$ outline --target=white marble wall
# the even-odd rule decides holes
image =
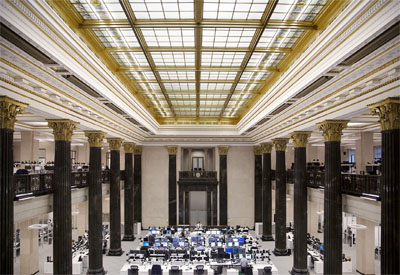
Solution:
[[[227,177],[228,187],[228,224],[233,226],[238,225],[253,227],[254,225],[254,156],[253,147],[249,146],[245,147],[230,147],[228,152],[227,163],[228,179]]]

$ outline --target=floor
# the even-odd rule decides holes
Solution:
[[[138,239],[133,242],[122,242],[122,249],[125,251],[123,255],[119,257],[104,256],[103,261],[104,269],[111,275],[118,275],[119,271],[126,261],[126,252],[131,249],[135,249],[138,244]],[[285,257],[276,257],[272,254],[272,261],[277,268],[280,274],[289,274],[289,272],[292,268],[293,262],[293,255]],[[39,271],[38,275],[44,275],[44,263],[47,256],[52,256],[52,245],[44,244],[39,246]],[[346,243],[343,246],[343,251],[346,255],[350,256],[353,261],[353,273],[343,273],[347,275],[359,274],[356,271],[356,246],[350,247]],[[15,274],[20,274],[20,268],[19,257],[15,258],[14,271]],[[263,249],[269,249],[272,251],[274,248],[274,242],[262,242]],[[380,262],[376,260],[375,265],[376,274],[380,274]],[[310,269],[310,274],[317,274],[312,271]],[[82,274],[86,274],[86,270],[85,268]],[[141,234],[147,234],[144,230]],[[251,231],[251,234],[255,235],[254,231]]]

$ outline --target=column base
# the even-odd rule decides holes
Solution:
[[[275,248],[272,252],[275,256],[287,256],[291,255],[291,251],[287,249],[283,250],[280,250]]]
[[[108,272],[103,269],[105,268],[103,268],[94,270],[88,269],[88,270],[86,274],[89,275],[103,275],[107,273]]]
[[[308,269],[297,269],[293,267],[291,271],[290,272],[289,270],[290,274],[295,275],[301,275],[306,274],[308,275],[309,273]]]
[[[108,252],[107,256],[120,256],[124,253],[123,252],[121,248],[117,249],[110,249]]]
[[[262,235],[261,239],[263,240],[261,241],[274,241],[274,239],[272,235]]]
[[[124,241],[134,241],[135,239],[136,238],[132,235],[124,235],[123,239],[121,240]]]

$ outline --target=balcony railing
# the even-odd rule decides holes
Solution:
[[[47,174],[15,174],[13,178],[14,184],[15,195],[15,199],[25,194],[30,194],[34,196],[38,196],[48,194],[53,192],[54,180],[54,173],[49,173]],[[88,186],[88,172],[71,172],[71,188],[82,188]],[[109,171],[102,171],[102,183],[109,183]]]
[[[188,179],[192,180],[197,179],[217,179],[217,172],[215,171],[180,171],[179,174],[179,179]]]
[[[375,175],[348,174],[347,174],[341,174],[342,193],[351,195],[360,196],[365,194],[369,194],[373,195],[380,196],[381,176]],[[316,171],[310,170],[306,172],[307,186],[313,188],[324,188],[325,184],[325,177],[323,171]],[[294,170],[288,170],[286,176],[287,174],[287,183],[294,183]]]

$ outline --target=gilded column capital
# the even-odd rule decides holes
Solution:
[[[290,133],[292,141],[293,139],[294,146],[295,148],[302,147],[306,147],[308,140],[308,139],[311,135],[312,132],[310,131],[296,131],[292,133]]]
[[[0,103],[1,125],[1,129],[8,129],[13,130],[17,114],[21,114],[25,112],[25,107],[26,109],[27,104],[14,100],[6,96],[0,96]]]
[[[178,146],[167,146],[168,154],[171,155],[175,155],[177,154]]]
[[[264,142],[266,143],[261,143],[261,149],[263,154],[271,154],[272,148],[273,148],[273,144],[270,142]]]
[[[68,119],[47,119],[46,121],[48,122],[48,126],[53,129],[53,133],[56,141],[71,141],[72,135],[74,130],[76,130],[79,123]]]
[[[124,141],[123,146],[125,153],[132,153],[134,152],[135,146],[136,144],[133,142],[125,142]]]
[[[218,149],[219,155],[226,155],[228,154],[229,146],[218,146]]]
[[[341,140],[342,130],[347,127],[348,120],[326,120],[322,122],[317,124],[319,130],[322,131],[322,135],[324,136],[324,141],[326,142],[335,141],[340,142]]]
[[[381,126],[381,131],[389,130],[400,129],[400,99],[392,98],[388,98],[384,100],[373,104],[368,105],[369,108],[372,114],[378,115]]]
[[[253,148],[255,156],[256,155],[262,155],[262,147],[260,146],[254,146]]]
[[[123,139],[121,138],[107,138],[107,142],[109,143],[110,150],[112,150],[119,151],[122,145],[123,141]]]
[[[85,136],[89,139],[88,140],[90,147],[102,147],[102,144],[105,137],[106,133],[105,133],[101,131],[84,131]]]
[[[137,155],[142,155],[142,151],[143,147],[140,145],[138,145],[134,147],[134,154]]]
[[[272,140],[275,147],[275,150],[278,151],[286,151],[286,147],[288,142],[289,142],[289,138],[277,138]]]

